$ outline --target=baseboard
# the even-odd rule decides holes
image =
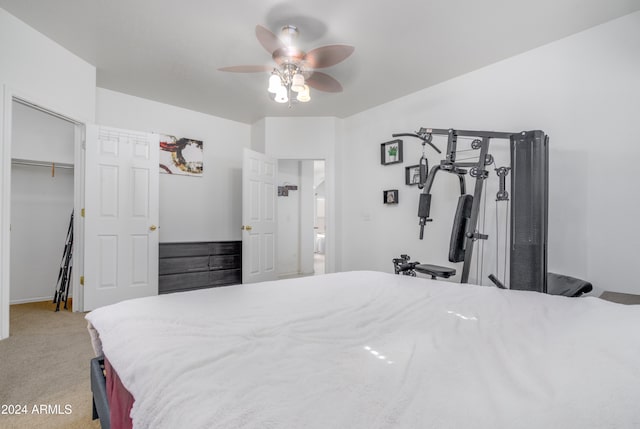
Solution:
[[[286,279],[300,277],[302,274],[298,272],[291,272],[287,273],[278,273],[277,276],[278,279]]]
[[[13,300],[10,301],[10,305],[21,304],[36,302],[43,302],[48,301],[53,302],[53,296],[48,296],[50,297],[45,297],[29,298],[25,299]]]

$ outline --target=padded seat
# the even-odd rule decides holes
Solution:
[[[570,297],[577,297],[590,292],[594,289],[590,282],[570,276],[547,272],[547,293],[553,295],[558,295]]]
[[[437,277],[448,278],[456,274],[456,269],[452,268],[428,264],[419,264],[415,266],[415,271],[424,274],[430,275],[432,279],[436,279]]]

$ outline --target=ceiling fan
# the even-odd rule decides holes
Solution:
[[[276,102],[287,103],[291,106],[292,96],[297,92],[296,101],[305,102],[310,100],[309,87],[322,91],[335,93],[343,91],[342,85],[334,78],[327,74],[316,70],[333,66],[341,62],[350,56],[354,50],[353,46],[339,44],[323,46],[307,52],[300,49],[295,43],[299,34],[298,28],[292,25],[282,26],[280,38],[262,25],[257,25],[255,30],[256,36],[261,45],[271,54],[276,66],[264,65],[241,65],[219,68],[220,71],[242,73],[271,72],[268,90]]]

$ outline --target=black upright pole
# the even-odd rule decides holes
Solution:
[[[478,163],[470,173],[475,175],[475,183],[472,208],[471,213],[467,227],[466,234],[465,252],[463,268],[461,276],[461,283],[468,283],[474,246],[475,242],[479,237],[480,233],[476,230],[484,182],[488,178],[488,173],[485,168],[489,147],[490,139],[484,136],[481,141],[480,151]]]
[[[547,250],[548,228],[548,137],[542,131],[536,130],[519,133],[512,136],[510,145],[512,169],[511,180],[512,205],[511,210],[510,282],[510,289],[537,291],[547,293]]]

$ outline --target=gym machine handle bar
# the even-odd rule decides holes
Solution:
[[[396,133],[391,135],[393,136],[391,137],[414,137],[418,138],[424,142],[425,143],[429,144],[437,153],[442,154],[441,150],[436,147],[433,143],[426,138],[420,135],[413,133]]]

